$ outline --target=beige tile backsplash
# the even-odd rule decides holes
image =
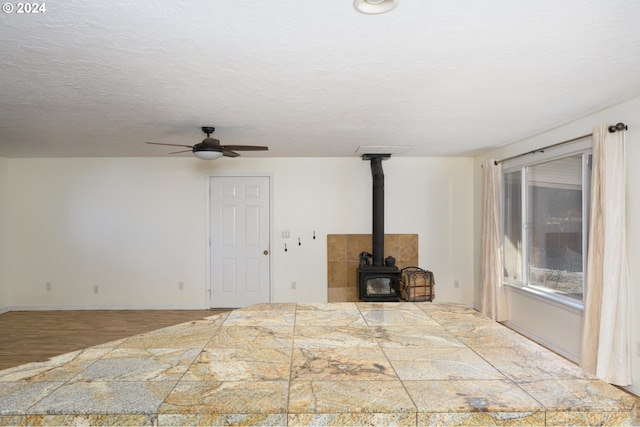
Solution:
[[[328,302],[353,302],[358,301],[357,294],[357,271],[359,264],[359,254],[364,251],[372,253],[372,236],[368,234],[329,234],[327,238],[328,282]],[[411,266],[418,266],[418,234],[385,234],[385,252],[384,257],[393,256],[396,260],[396,266],[400,268]]]

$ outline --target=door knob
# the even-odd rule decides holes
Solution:
[[[268,250],[264,250],[263,253],[264,255],[268,255],[269,253],[269,251]]]

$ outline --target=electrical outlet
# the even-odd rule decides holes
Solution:
[[[282,233],[282,238],[285,239],[289,239],[290,237],[290,231],[288,230],[283,230]]]
[[[184,282],[178,282],[178,289],[180,290],[184,290]]]
[[[47,282],[45,286],[46,291],[50,291],[52,290],[52,286],[51,283]]]
[[[459,280],[454,280],[454,288],[457,289],[460,287]]]
[[[93,288],[93,292],[96,294],[100,293],[99,292],[99,287],[98,285],[94,285]]]
[[[640,357],[640,341],[638,342],[637,343],[637,357]]]
[[[297,289],[297,283],[294,281],[292,281],[291,284],[291,289],[293,290]]]

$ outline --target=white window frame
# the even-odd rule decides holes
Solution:
[[[550,292],[529,283],[529,234],[527,228],[531,226],[527,223],[528,209],[527,167],[575,155],[582,155],[582,190],[583,194],[582,215],[582,231],[584,236],[582,241],[583,257],[583,291],[586,291],[586,269],[588,257],[589,219],[589,203],[583,201],[590,201],[590,177],[588,173],[587,160],[592,153],[592,138],[590,137],[579,141],[547,149],[530,156],[522,156],[502,162],[502,178],[504,183],[504,175],[515,172],[521,172],[521,195],[522,261],[521,282],[507,277],[503,277],[503,283],[520,289],[545,299],[579,310],[583,310],[585,302]],[[503,188],[502,197],[502,209],[505,205],[505,193]],[[503,243],[505,236],[505,229],[501,233]]]

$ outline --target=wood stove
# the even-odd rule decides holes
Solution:
[[[360,266],[358,270],[358,285],[359,299],[363,301],[371,301],[396,302],[400,300],[400,271],[395,267]]]
[[[381,161],[390,158],[390,154],[365,154],[362,160],[371,160],[373,187],[373,223],[372,242],[373,254],[361,253],[360,265],[358,272],[358,296],[361,301],[387,301],[394,302],[399,301],[401,272],[395,265],[395,260],[392,256],[384,260],[384,175]],[[373,265],[368,265],[370,260]]]

